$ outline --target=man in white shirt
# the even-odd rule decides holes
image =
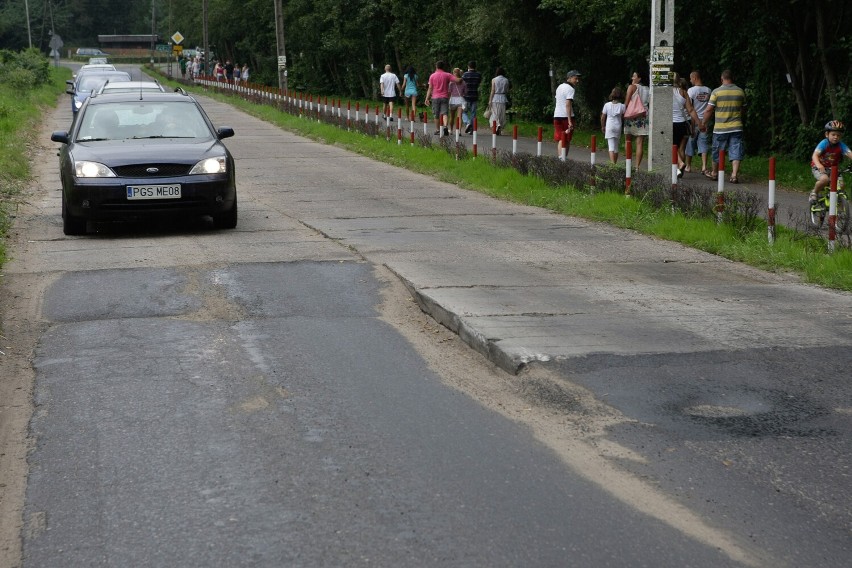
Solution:
[[[395,74],[391,72],[391,65],[385,65],[385,73],[380,76],[380,86],[384,103],[384,107],[383,111],[385,117],[390,117],[391,122],[393,119],[393,105],[398,94],[400,94],[400,83],[399,79]]]
[[[697,132],[695,137],[687,142],[686,149],[686,167],[685,171],[691,171],[692,156],[695,155],[695,142],[697,142],[697,150],[701,154],[702,162],[701,174],[707,172],[707,159],[710,148],[708,133],[704,122],[705,112],[710,99],[711,89],[703,84],[699,71],[691,71],[690,80],[693,86],[688,89],[688,95],[697,114],[701,125]]]
[[[566,81],[558,87],[555,94],[554,125],[554,139],[557,143],[557,157],[563,159],[563,149],[566,156],[573,136],[574,122],[573,100],[575,95],[575,88],[579,82],[582,74],[576,70],[572,70],[567,73]]]

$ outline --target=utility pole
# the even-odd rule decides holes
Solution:
[[[674,54],[674,8],[675,0],[652,0],[652,17],[650,67],[651,96],[649,134],[649,146],[647,154],[648,169],[665,173],[672,162],[671,150],[673,137],[672,131],[673,93],[672,95]]]
[[[209,66],[209,49],[208,26],[208,0],[202,0],[203,35],[203,46],[204,54],[202,59],[203,71],[203,75],[208,76],[211,74]]]
[[[276,32],[277,44],[278,64],[279,88],[286,92],[288,89],[287,78],[288,74],[286,64],[283,10],[281,4],[282,0],[273,0],[274,4],[276,23]]]
[[[28,4],[28,0],[25,0],[25,8],[27,24],[27,28],[29,45],[30,50],[33,46],[32,45],[30,18]]]
[[[155,0],[152,0],[151,30],[151,51],[150,62],[153,66],[155,58]]]

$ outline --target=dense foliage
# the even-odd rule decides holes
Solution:
[[[488,78],[498,64],[506,68],[512,82],[515,110],[526,119],[547,122],[552,108],[553,76],[561,78],[572,67],[585,72],[578,102],[585,122],[593,124],[612,86],[626,84],[633,68],[643,65],[650,51],[651,0],[622,0],[615,4],[601,0],[520,0],[451,2],[446,0],[292,0],[283,3],[290,84],[319,94],[375,97],[378,77],[387,62],[398,72],[413,64],[424,81],[440,57],[461,68],[472,58]],[[831,117],[852,121],[852,54],[852,3],[846,0],[710,0],[691,2],[675,1],[675,69],[682,74],[700,68],[709,86],[716,87],[721,69],[732,68],[738,84],[748,91],[746,135],[750,152],[774,150],[806,154],[820,136],[819,126]],[[274,0],[207,0],[209,37],[218,55],[253,67],[253,79],[271,84],[277,83]],[[49,10],[30,0],[34,42],[46,52],[50,17],[67,45],[95,45],[98,33],[151,33],[151,4],[90,0],[45,1]],[[190,5],[163,0],[153,0],[157,32],[164,38],[179,30],[186,38],[185,46],[202,43],[202,0]],[[5,2],[0,9],[0,47],[20,48],[26,41],[22,2]]]

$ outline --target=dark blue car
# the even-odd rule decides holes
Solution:
[[[111,83],[131,80],[130,74],[122,71],[110,71],[97,69],[93,69],[88,71],[81,71],[73,82],[69,81],[70,88],[65,91],[72,96],[71,104],[73,113],[76,114],[82,106],[85,101],[93,92],[97,92],[108,80]]]

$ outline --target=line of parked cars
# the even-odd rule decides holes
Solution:
[[[216,229],[233,229],[237,223],[237,201],[233,157],[221,141],[235,134],[231,127],[216,128],[197,101],[180,88],[170,93],[157,81],[132,81],[128,73],[94,64],[84,66],[69,83],[68,93],[72,95],[73,119],[69,130],[53,132],[51,140],[62,144],[59,155],[62,196],[63,231],[67,235],[86,234],[90,223],[146,219],[156,216],[210,216]]]

